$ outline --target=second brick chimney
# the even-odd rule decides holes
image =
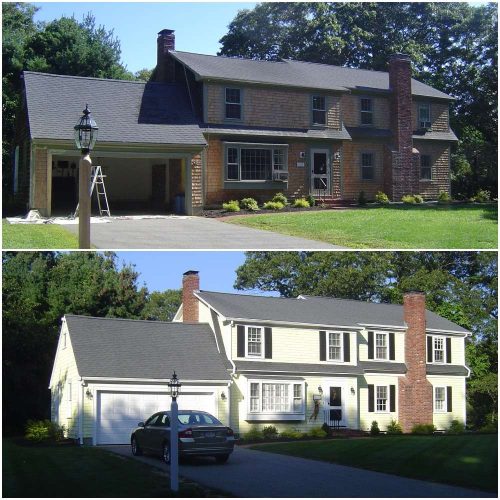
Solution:
[[[426,323],[425,294],[420,292],[409,292],[404,295],[403,312],[407,329],[405,335],[405,360],[407,368],[406,376],[399,379],[399,407],[398,411],[399,417],[399,422],[402,426],[404,432],[411,432],[412,427],[416,424],[433,424],[433,391],[431,383],[427,380],[426,371]]]
[[[389,186],[390,196],[394,201],[399,201],[404,194],[419,194],[419,186],[418,153],[413,152],[413,143],[412,139],[413,131],[412,108],[411,73],[411,62],[409,56],[402,54],[393,54],[389,60],[389,86],[392,93],[391,98],[391,126],[393,135],[391,185]]]
[[[158,33],[157,42],[157,56],[156,77],[156,81],[161,82],[175,82],[175,62],[168,52],[175,50],[175,37],[174,30],[164,29]]]
[[[183,318],[183,322],[199,322],[199,304],[198,299],[194,296],[194,292],[199,290],[199,286],[200,282],[199,277],[199,272],[190,270],[183,274],[182,289]]]

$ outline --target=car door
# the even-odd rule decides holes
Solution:
[[[149,418],[145,423],[144,427],[141,431],[139,444],[143,449],[152,450],[154,441],[153,442],[154,435],[155,425],[162,413],[156,413]]]
[[[161,412],[152,424],[149,430],[150,448],[153,452],[162,454],[163,450],[163,444],[165,440],[169,441],[170,435],[170,423],[169,418],[167,413]]]

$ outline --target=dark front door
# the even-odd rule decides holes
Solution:
[[[335,427],[345,426],[345,420],[343,404],[343,388],[340,386],[330,386],[329,389],[328,399],[326,402],[325,422],[330,426]]]
[[[310,189],[312,195],[318,197],[331,195],[331,181],[329,155],[329,151],[325,149],[319,150],[312,150],[311,155],[311,185]]]

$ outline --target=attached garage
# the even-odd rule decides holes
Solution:
[[[170,398],[167,392],[158,393],[140,392],[124,392],[98,391],[96,428],[97,444],[129,444],[131,432],[140,421],[144,421],[155,412],[170,408]],[[216,394],[212,392],[183,393],[178,400],[179,409],[193,409],[205,411],[217,417]]]

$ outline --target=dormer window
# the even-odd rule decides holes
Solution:
[[[225,118],[228,119],[241,120],[242,113],[241,112],[242,103],[241,102],[241,89],[237,88],[225,88]]]
[[[431,121],[430,104],[428,103],[421,103],[418,108],[419,122],[419,128],[423,129],[427,129],[431,127]]]
[[[361,125],[373,125],[373,115],[372,98],[361,98],[360,106],[361,112]]]
[[[316,96],[318,95],[312,97],[312,119],[313,125],[326,125],[326,98],[323,96]]]

